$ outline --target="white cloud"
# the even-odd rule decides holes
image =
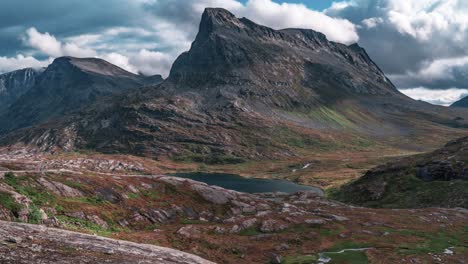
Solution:
[[[448,89],[428,89],[421,87],[416,88],[406,89],[401,89],[400,91],[410,97],[416,100],[420,100],[428,102],[434,104],[448,106],[464,97],[468,95],[468,89],[458,89],[454,88]]]
[[[63,55],[62,47],[62,43],[60,42],[53,36],[47,32],[43,33],[38,32],[33,26],[26,31],[26,36],[24,40],[26,43],[28,45],[39,50],[48,55],[57,57]]]
[[[362,20],[362,24],[368,28],[373,28],[380,24],[384,22],[384,20],[382,18],[378,17],[373,17],[371,18],[370,18]]]
[[[26,31],[26,35],[23,40],[27,45],[40,51],[45,54],[49,56],[56,57],[65,56],[88,57],[95,57],[97,53],[93,50],[88,48],[83,48],[74,43],[63,43],[55,38],[56,37],[47,32],[43,33],[38,32],[36,28],[32,27]],[[77,40],[81,40],[81,44],[83,39],[75,39]]]
[[[133,28],[112,28],[107,30],[101,34],[90,34],[74,36],[66,38],[65,42],[60,41],[54,36],[49,33],[42,33],[33,28],[26,30],[26,36],[24,40],[27,45],[36,49],[42,53],[53,58],[63,56],[86,57],[94,57],[101,58],[126,70],[133,73],[141,73],[147,75],[160,74],[166,77],[168,75],[170,67],[175,57],[166,53],[150,51],[137,45],[133,48],[140,48],[136,51],[115,52],[101,51],[95,47],[103,48],[101,41],[107,37],[133,33],[146,36],[150,35],[150,32],[142,29],[136,29],[134,33]],[[39,65],[44,66],[49,63],[38,61],[32,57],[19,56],[18,58],[9,58],[11,67],[4,67],[6,70],[15,69],[20,65]],[[123,44],[127,48],[133,44]],[[109,45],[104,47],[109,49]]]
[[[4,57],[0,56],[0,73],[8,72],[19,69],[24,68],[29,68],[27,67],[36,68],[45,67],[51,62],[48,60],[42,61],[38,60],[31,56],[25,56],[21,54],[20,54],[15,57]]]
[[[174,59],[173,57],[167,54],[161,52],[157,52],[151,51],[145,49],[141,49],[139,53],[131,57],[130,60],[131,64],[137,65],[139,72],[145,75],[150,75],[158,73],[164,76],[168,76],[171,65]]]
[[[353,43],[358,41],[359,37],[357,33],[356,26],[348,20],[339,18],[333,18],[321,12],[310,9],[302,4],[283,3],[279,4],[270,0],[249,0],[245,6],[235,12],[250,18],[254,21],[276,29],[293,27],[300,28],[308,28],[325,34],[329,40],[335,41],[348,44]]]
[[[468,56],[463,56],[465,57],[436,59],[432,61],[425,62],[418,71],[408,71],[403,74],[388,75],[395,83],[403,85],[406,84],[410,85],[419,84],[425,86],[437,85],[437,83],[450,83],[463,82],[463,80],[468,80],[468,76],[465,72],[468,67]],[[459,68],[462,68],[461,74]]]

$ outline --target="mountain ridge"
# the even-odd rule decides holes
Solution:
[[[400,93],[362,48],[355,44],[349,46],[327,41],[323,34],[310,30],[290,29],[276,30],[256,24],[245,18],[239,19],[225,9],[206,9],[201,19],[199,32],[189,50],[180,55],[174,63],[168,78],[161,84],[147,87],[122,95],[110,96],[98,103],[92,104],[59,122],[46,124],[5,136],[0,140],[4,145],[19,142],[36,144],[42,149],[54,149],[65,141],[67,149],[86,148],[109,153],[126,153],[154,157],[164,155],[209,162],[225,157],[227,162],[240,162],[238,157],[250,159],[276,159],[297,155],[301,151],[309,151],[326,146],[330,148],[362,148],[358,142],[363,141],[421,150],[436,147],[448,138],[462,135],[468,126],[468,111],[439,107],[415,101]]]
[[[87,105],[94,102],[100,98],[127,91],[132,88],[136,88],[153,83],[160,83],[160,76],[150,76],[148,77],[136,75],[125,70],[104,60],[95,58],[77,58],[65,56],[57,58],[43,71],[37,76],[35,82],[7,108],[0,114],[1,126],[0,130],[4,133],[16,129],[36,125],[51,119],[62,117]]]

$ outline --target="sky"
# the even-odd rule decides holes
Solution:
[[[27,67],[45,67],[59,56],[100,57],[129,71],[146,75],[159,74],[167,76],[174,59],[184,51],[188,50],[197,32],[202,12],[207,7],[224,7],[239,17],[246,17],[258,23],[277,29],[292,27],[309,28],[324,33],[329,40],[347,44],[358,43],[365,48],[371,57],[402,92],[414,98],[442,105],[448,105],[468,94],[468,14],[468,0],[244,0],[47,0],[0,0],[0,73]]]

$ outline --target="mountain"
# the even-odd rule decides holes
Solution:
[[[62,57],[54,60],[42,73],[34,75],[32,70],[24,70],[19,72],[25,76],[31,77],[23,84],[16,81],[17,89],[25,92],[18,97],[0,117],[1,131],[8,131],[37,124],[54,118],[58,118],[73,110],[77,110],[84,106],[108,96],[124,92],[148,84],[156,84],[161,82],[160,76],[146,77],[133,74],[103,60],[94,58],[84,58]],[[19,75],[14,72],[6,75]]]
[[[465,97],[452,104],[450,107],[459,107],[468,108],[468,96]]]
[[[59,148],[72,149],[91,149],[107,153],[128,153],[153,157],[169,155],[178,159],[215,163],[237,163],[249,159],[272,159],[290,157],[325,150],[351,149],[356,150],[382,145],[420,151],[438,146],[443,140],[464,134],[468,125],[468,111],[461,109],[449,109],[415,101],[401,94],[362,48],[357,43],[349,46],[329,41],[322,33],[304,29],[275,30],[255,23],[246,18],[237,18],[226,9],[209,8],[203,13],[198,34],[189,51],[180,55],[174,63],[169,76],[163,83],[101,100],[95,104],[89,104],[78,112],[59,121],[49,122],[33,128],[18,130],[0,138],[2,144],[21,142],[38,146],[44,150]],[[18,109],[32,103],[23,101],[16,104]],[[22,112],[12,108],[10,119]],[[64,105],[62,101],[56,100],[54,110]],[[22,121],[27,116],[18,115]]]
[[[443,147],[431,153],[408,157],[377,167],[369,171],[361,178],[343,187],[335,196],[340,200],[359,205],[371,207],[412,208],[425,207],[461,207],[468,208],[468,136],[450,142]]]
[[[0,111],[7,108],[17,99],[35,85],[37,78],[44,69],[40,69],[27,68],[18,70],[12,72],[6,73],[0,75]]]

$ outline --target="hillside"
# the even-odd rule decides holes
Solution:
[[[431,153],[407,157],[398,160],[375,168],[369,171],[362,177],[342,187],[334,196],[342,201],[363,206],[400,208],[443,207],[461,207],[468,208],[468,136],[450,142],[443,147]]]
[[[468,108],[468,96],[465,97],[454,103],[449,107],[459,107]]]

